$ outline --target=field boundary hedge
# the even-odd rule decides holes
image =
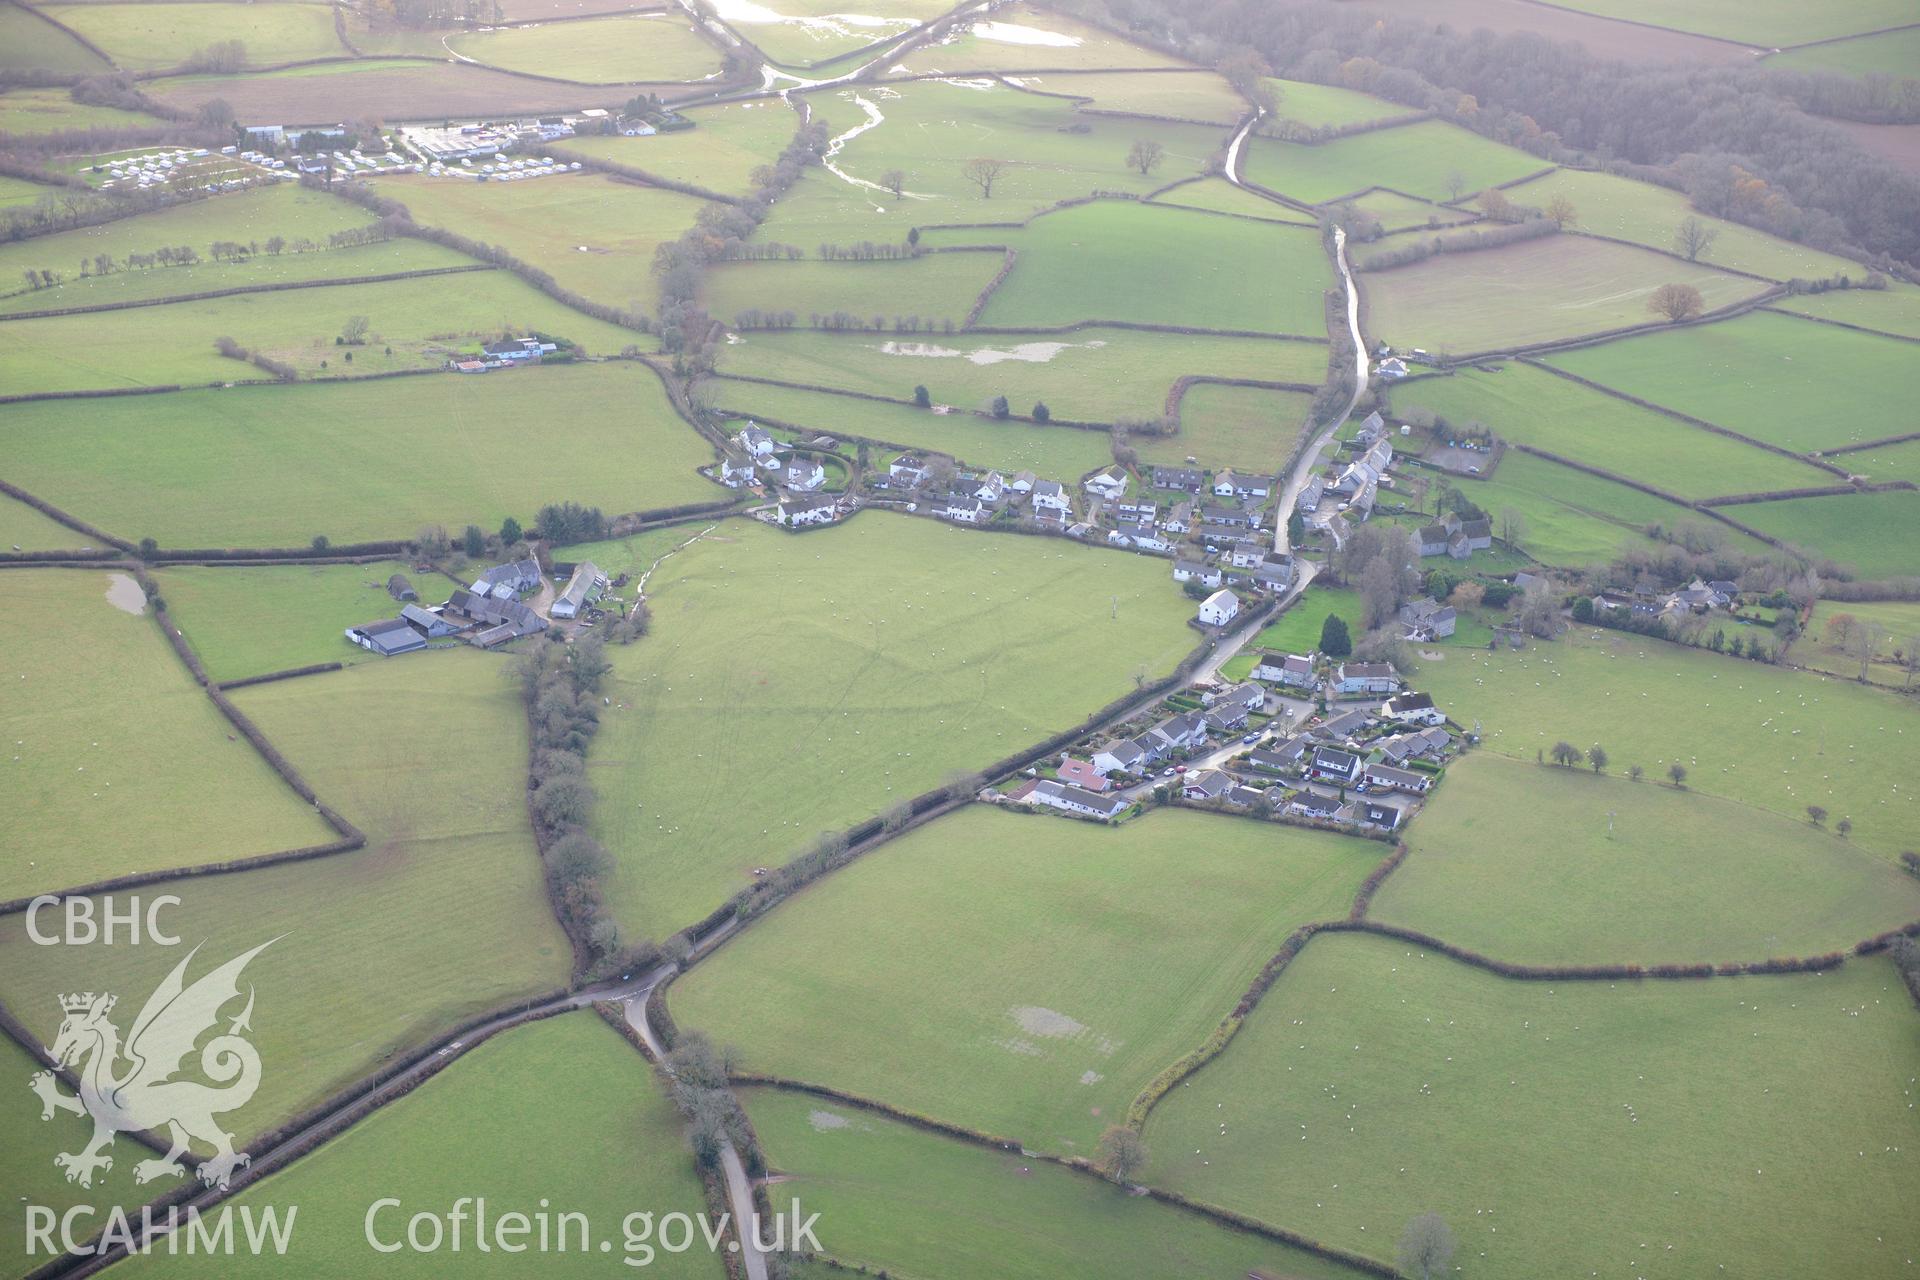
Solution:
[[[0,323],[70,316],[200,301],[235,296],[316,288],[386,283],[418,278],[501,269],[493,264],[477,262],[471,264],[419,269],[345,278],[276,282],[231,287],[163,297],[0,314]]]
[[[1817,456],[1825,457],[1896,445],[1920,440],[1920,431],[1911,431],[1868,441],[1841,445],[1828,449],[1817,451]]]
[[[34,5],[21,1],[15,6],[59,30],[102,61],[111,72],[123,70],[115,60],[89,38]]]
[[[696,185],[663,177],[642,168],[572,150],[563,143],[552,148],[554,153],[578,162],[583,169],[619,177],[704,200],[731,205],[742,204],[742,197],[724,195]],[[604,15],[580,15],[584,17]]]
[[[1210,375],[1179,375],[1170,386],[1163,408],[1163,416],[1177,421],[1187,393],[1194,385],[1215,385],[1265,390],[1298,392],[1312,395],[1320,390],[1319,385],[1280,381]]]
[[[1056,326],[1006,326],[982,325],[970,327],[968,331],[974,335],[1015,336],[1026,334],[1043,334],[1054,335],[1078,332],[1088,328],[1108,328],[1146,332],[1172,333],[1193,336],[1210,336],[1298,342],[1324,346],[1328,344],[1327,337],[1283,332],[1236,329],[1222,329],[1154,322],[1102,319],[1085,319]]]
[[[230,681],[219,682],[214,686],[223,692],[239,688],[282,681],[308,675],[344,670],[344,664],[338,661],[329,661],[242,678]]]
[[[818,384],[741,374],[715,374],[716,378],[763,386],[800,390],[916,409],[921,408],[916,401]],[[985,418],[990,421],[1013,421],[1039,426],[1086,430],[1104,433],[1112,429],[1112,423],[1050,417],[1043,423],[1039,423],[1029,415],[1011,412],[1004,418],[997,418],[987,411],[948,406],[961,414]],[[762,414],[741,414],[739,410],[724,410],[737,416],[746,416],[761,420]],[[789,429],[807,431],[820,429],[787,423]],[[832,433],[853,438],[852,433],[841,431]],[[763,418],[768,422],[776,422],[774,418]],[[931,414],[931,408],[920,410]]]
[[[118,550],[130,552],[135,550],[134,544],[110,534],[23,489],[0,479],[0,492],[37,511],[65,527],[72,529]]]
[[[1375,895],[1391,874],[1398,869],[1410,854],[1410,847],[1403,841],[1397,841],[1394,848],[1375,870],[1368,876],[1357,893],[1348,918],[1354,921],[1367,919]]]
[[[1849,496],[1880,492],[1916,489],[1915,483],[1907,480],[1890,481],[1857,485],[1820,486],[1736,494],[1698,500],[1699,507],[1718,507],[1746,505],[1799,498]]]
[[[1777,549],[1786,549],[1781,541],[1727,515],[1715,508],[1703,506],[1640,481],[1533,446],[1516,442],[1507,442],[1507,446],[1521,453],[1539,458],[1637,490],[1720,522]]]
[[[1490,359],[1507,358],[1522,359],[1604,344],[1624,338],[1715,323],[1760,309],[1770,302],[1790,293],[1785,285],[1777,284],[1753,296],[1678,322],[1654,320],[1573,337],[1471,352],[1453,357],[1451,364],[1467,364]]]
[[[1760,309],[1792,318],[1911,343],[1920,343],[1920,337],[1897,333],[1827,317],[1792,311],[1784,308],[1770,305]]]
[[[330,843],[222,861],[133,873],[0,902],[0,916],[22,913],[37,897],[48,896],[59,898],[90,896],[176,880],[228,874],[295,862],[307,861],[353,851],[366,846],[365,836],[343,838]]]
[[[961,329],[971,329],[977,322],[992,296],[1013,270],[1018,260],[1018,250],[1008,246],[1004,252],[1003,262],[999,269],[977,295],[962,322]]]

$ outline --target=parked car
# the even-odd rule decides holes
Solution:
[[[1174,766],[1173,773],[1183,775],[1187,770],[1187,766],[1183,764]]]
[[[1241,740],[1242,745],[1251,745],[1259,741],[1262,736],[1262,731],[1256,730],[1244,736]]]
[[[1160,776],[1163,778],[1170,778],[1174,776],[1176,772],[1175,768],[1170,767],[1163,770]]]

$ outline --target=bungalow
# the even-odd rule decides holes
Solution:
[[[347,628],[344,632],[345,638],[362,648],[382,656],[391,656],[426,648],[426,637],[403,618],[391,618]]]
[[[568,619],[576,617],[586,608],[597,601],[610,585],[609,579],[590,561],[583,561],[575,566],[569,580],[550,606],[549,614],[556,618]]]
[[[483,571],[469,588],[475,596],[503,599],[516,599],[520,593],[536,589],[540,586],[542,578],[538,563],[531,557],[508,564],[495,566]]]
[[[907,488],[917,487],[925,480],[928,468],[924,460],[914,454],[904,454],[890,463],[888,467],[889,484],[896,487]]]
[[[1444,728],[1432,727],[1415,732],[1400,733],[1378,740],[1374,745],[1379,749],[1383,763],[1396,767],[1412,759],[1441,757],[1451,744],[1451,737]]]
[[[1200,511],[1201,519],[1205,522],[1219,526],[1252,528],[1258,526],[1259,520],[1258,513],[1235,506],[1227,506],[1215,504],[1204,504]]]
[[[1056,772],[1061,781],[1097,794],[1110,790],[1113,784],[1091,763],[1064,755]]]
[[[1232,790],[1235,784],[1229,775],[1219,770],[1203,770],[1184,776],[1181,795],[1186,799],[1208,801],[1222,799]]]
[[[1345,741],[1357,735],[1366,725],[1370,717],[1365,710],[1351,709],[1332,716],[1312,727],[1310,731],[1311,736],[1326,741]]]
[[[1204,712],[1204,722],[1209,733],[1223,736],[1243,731],[1248,721],[1249,714],[1244,706],[1232,705],[1212,708]]]
[[[1419,642],[1436,640],[1454,635],[1457,623],[1456,610],[1451,606],[1442,605],[1429,597],[1411,601],[1399,610],[1398,618],[1407,639]]]
[[[1321,682],[1315,671],[1313,657],[1309,655],[1287,655],[1265,654],[1258,659],[1251,673],[1254,679],[1275,682],[1289,687],[1310,691],[1317,689]]]
[[[1238,598],[1230,591],[1222,589],[1215,592],[1200,603],[1197,613],[1197,619],[1202,625],[1217,627],[1228,625],[1238,616],[1240,605]]]
[[[1064,515],[1070,512],[1071,507],[1070,498],[1063,485],[1056,481],[1044,480],[1035,483],[1032,488],[1030,501],[1036,511],[1051,511]]]
[[[1335,822],[1348,821],[1351,815],[1350,807],[1334,797],[1328,797],[1309,791],[1303,791],[1294,796],[1287,806],[1285,812],[1291,815],[1320,821]]]
[[[1247,809],[1252,809],[1267,802],[1266,792],[1250,786],[1235,784],[1224,798],[1226,803]]]
[[[1158,553],[1169,552],[1173,547],[1149,528],[1142,530],[1136,527],[1109,531],[1107,540],[1110,545],[1128,547]]]
[[[730,488],[743,488],[752,485],[756,478],[755,468],[751,460],[735,453],[729,452],[722,456],[717,477],[723,485]]]
[[[1369,799],[1364,799],[1357,804],[1357,819],[1361,824],[1390,832],[1398,828],[1404,816],[1404,810],[1399,806],[1388,802]]]
[[[429,639],[444,637],[464,629],[465,626],[447,618],[442,614],[431,611],[415,603],[409,603],[403,607],[400,617]]]
[[[987,510],[976,498],[955,496],[947,499],[944,505],[936,513],[952,521],[971,524],[979,524]]]
[[[785,498],[779,503],[776,512],[776,522],[784,527],[793,528],[832,523],[839,517],[837,499],[828,495],[797,495]]]
[[[1240,473],[1228,469],[1216,474],[1211,491],[1218,497],[1232,497],[1242,499],[1268,497],[1271,492],[1271,480],[1267,477]]]
[[[500,341],[483,344],[483,354],[490,359],[519,363],[537,363],[543,354],[543,345],[535,339],[511,338]]]
[[[1430,726],[1437,726],[1445,722],[1445,716],[1434,704],[1430,695],[1417,692],[1405,692],[1382,704],[1382,715],[1393,720]]]
[[[1368,785],[1413,794],[1424,794],[1432,784],[1431,776],[1420,772],[1405,770],[1385,764],[1373,764],[1366,767],[1364,778]]]
[[[1130,807],[1130,802],[1114,795],[1098,795],[1075,786],[1042,779],[1033,785],[1025,797],[1029,803],[1050,807],[1073,813],[1109,820],[1116,818]]]
[[[1218,566],[1202,561],[1186,559],[1175,560],[1172,576],[1176,582],[1185,583],[1191,581],[1199,581],[1204,587],[1213,588],[1219,587],[1223,579]]]
[[[1006,482],[1007,489],[1016,494],[1025,495],[1031,492],[1036,482],[1035,473],[1030,470],[1021,470]]]
[[[1109,501],[1116,500],[1124,495],[1127,485],[1127,474],[1117,468],[1095,473],[1083,482],[1083,488],[1090,494]]]
[[[782,482],[787,488],[802,492],[810,492],[821,488],[826,482],[826,472],[818,460],[810,456],[796,455],[787,461]]]
[[[1294,737],[1248,753],[1246,759],[1255,770],[1274,773],[1289,773],[1298,771],[1311,748],[1310,742],[1304,737]]]
[[[998,503],[1004,497],[1006,490],[1006,481],[997,471],[992,471],[973,489],[973,495],[983,503]]]
[[[1346,662],[1336,667],[1334,674],[1334,691],[1341,694],[1364,693],[1395,693],[1401,688],[1401,680],[1391,663],[1375,662]]]
[[[756,459],[766,459],[771,457],[780,447],[771,435],[754,423],[750,422],[736,434],[736,439],[743,450],[750,456]]]
[[[1150,761],[1147,753],[1131,739],[1120,738],[1107,744],[1093,753],[1090,758],[1091,768],[1102,776],[1115,772],[1130,773],[1140,772]]]
[[[1185,535],[1191,527],[1193,519],[1193,504],[1187,500],[1175,504],[1170,508],[1164,518],[1159,521],[1159,527],[1168,534]]]
[[[1152,487],[1159,489],[1197,493],[1204,485],[1204,474],[1196,469],[1155,466],[1151,472]]]
[[[1361,758],[1353,753],[1326,746],[1315,747],[1308,763],[1308,775],[1316,779],[1342,785],[1351,785],[1359,779],[1363,766]]]

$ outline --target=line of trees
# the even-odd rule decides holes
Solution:
[[[1522,221],[1492,228],[1472,230],[1413,241],[1375,254],[1358,265],[1364,270],[1375,271],[1416,263],[1440,254],[1491,249],[1557,234],[1562,228],[1556,222],[1543,216],[1531,216]]]

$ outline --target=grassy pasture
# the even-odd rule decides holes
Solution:
[[[1264,137],[1251,138],[1242,153],[1243,175],[1251,181],[1309,203],[1322,203],[1384,183],[1403,193],[1436,201],[1449,198],[1448,176],[1456,171],[1463,176],[1465,195],[1548,168],[1548,162],[1442,121],[1423,122],[1354,135],[1316,146],[1306,146]]]
[[[900,71],[913,74],[951,74],[982,71],[1081,70],[1131,69],[1186,66],[1181,60],[1114,35],[1101,28],[1046,10],[1016,7],[995,14],[988,24],[975,23],[965,32],[944,42],[914,51],[901,62]]]
[[[1911,78],[1916,65],[1920,65],[1920,30],[1909,28],[1864,36],[1835,43],[1793,49],[1768,57],[1762,65],[1814,72],[1828,72],[1856,76],[1884,75],[1899,78]],[[1910,12],[1905,20],[1912,21]]]
[[[1044,216],[1017,232],[993,232],[994,242],[1012,244],[1020,254],[1013,271],[991,297],[980,319],[983,324],[1047,326],[1102,319],[1125,319],[1212,328],[1312,335],[1323,334],[1322,294],[1332,272],[1314,231],[1161,206],[1119,201],[1081,205]],[[1179,255],[1163,251],[1172,242],[1183,246]]]
[[[1391,233],[1414,228],[1440,228],[1455,225],[1468,219],[1469,215],[1448,207],[1387,191],[1376,190],[1354,199],[1351,203],[1355,208],[1375,217],[1386,232]]]
[[[757,385],[721,378],[712,382],[718,406],[750,417],[755,415],[837,435],[856,435],[914,449],[946,453],[975,466],[1000,468],[1004,473],[1029,468],[1042,478],[1053,478],[1068,484],[1111,462],[1110,437],[1104,432],[1064,427],[1037,428],[1022,422],[1002,422],[969,414],[939,414],[909,406],[880,403],[815,391]]]
[[[721,56],[715,46],[700,36],[687,19],[669,14],[632,14],[463,33],[451,37],[446,44],[458,55],[499,69],[591,84],[612,84],[703,80],[719,72]]]
[[[1785,0],[1696,0],[1681,8],[1656,0],[1555,0],[1563,8],[1725,39],[1756,46],[1785,46],[1908,24],[1914,20],[1913,7],[1904,0],[1862,0],[1835,8],[1806,6]]]
[[[1557,740],[1604,744],[1619,772],[1639,763],[1653,785],[1664,785],[1670,763],[1689,769],[1688,788],[1801,820],[1809,803],[1854,821],[1853,843],[1887,855],[1913,846],[1920,831],[1920,802],[1909,783],[1907,732],[1920,733],[1911,705],[1884,691],[1785,668],[1765,666],[1627,634],[1576,628],[1556,642],[1498,654],[1462,650],[1421,668],[1421,685],[1455,716],[1481,720],[1486,728],[1485,750],[1529,762]]]
[[[525,808],[526,738],[524,711],[504,658],[466,649],[430,653],[236,691],[235,700],[323,796],[368,832],[369,846],[352,854],[170,884],[183,901],[165,919],[189,943],[207,942],[203,960],[216,964],[270,938],[280,937],[247,971],[261,995],[253,1027],[265,1068],[259,1093],[225,1122],[244,1135],[263,1131],[465,1018],[566,982],[572,958],[546,901]],[[167,947],[35,946],[25,937],[21,916],[0,920],[0,991],[9,1007],[38,1034],[51,1036],[60,1015],[55,994],[76,989],[113,990],[131,1004],[144,996],[181,957]],[[233,808],[224,803],[208,810],[233,823]],[[173,760],[198,759],[172,743]]]
[[[1087,99],[1086,106],[1097,111],[1118,111],[1226,126],[1240,121],[1250,109],[1247,103],[1218,72],[1196,70],[1192,73],[1143,75],[1121,72],[1094,72],[1018,76],[1016,82],[1025,89],[1051,94],[1065,94]]]
[[[125,612],[108,601],[111,576],[103,571],[13,570],[0,579],[0,651],[10,655],[0,687],[0,724],[5,726],[9,804],[0,808],[0,898],[10,899],[128,874],[260,854],[330,842],[335,836],[221,717],[170,650],[151,617]]]
[[[1904,336],[1920,338],[1920,288],[1895,282],[1886,290],[1855,289],[1783,298],[1770,305],[1780,310],[1817,318],[1823,318]]]
[[[1190,456],[1198,459],[1200,465],[1217,470],[1231,465],[1257,470],[1276,470],[1291,452],[1311,409],[1311,393],[1201,383],[1189,388],[1181,404],[1179,434],[1165,437],[1138,436],[1131,440],[1143,463],[1180,466]]]
[[[1264,83],[1278,98],[1277,118],[1316,127],[1340,127],[1388,119],[1411,114],[1413,109],[1368,94],[1339,87],[1311,82],[1269,78]]]
[[[1315,584],[1311,586],[1295,605],[1256,635],[1251,647],[1303,654],[1317,651],[1322,627],[1327,615],[1337,615],[1347,622],[1351,633],[1360,634],[1363,612],[1358,592],[1352,589]]]
[[[154,575],[173,619],[194,648],[213,681],[227,681],[324,662],[384,661],[346,641],[341,632],[347,627],[395,614],[402,606],[385,591],[389,575],[403,572],[421,593],[423,604],[438,602],[454,585],[436,574],[416,574],[409,563],[386,561],[363,564],[293,565],[245,567],[178,565],[158,570]],[[259,625],[262,617],[276,620],[270,628]]]
[[[577,110],[589,104],[615,108],[631,93],[615,87],[597,89],[536,80],[448,59],[437,31],[395,33],[402,39],[372,38],[361,28],[352,34],[365,53],[427,55],[406,60],[384,57],[286,68],[269,72],[216,76],[170,76],[148,82],[148,91],[167,104],[193,112],[217,97],[228,102],[242,119],[337,120],[339,104],[346,95],[358,109],[386,119],[447,118]]]
[[[1769,1274],[1899,1274],[1920,1245],[1920,1228],[1900,1195],[1912,1182],[1920,1125],[1910,1107],[1920,1022],[1887,961],[1854,961],[1833,974],[1641,983],[1514,983],[1380,937],[1316,938],[1288,968],[1228,1050],[1161,1105],[1148,1123],[1149,1180],[1388,1261],[1403,1227],[1416,1214],[1435,1210],[1452,1226],[1462,1273],[1492,1279],[1591,1273],[1667,1277]]]
[[[1396,411],[1424,406],[1456,424],[1480,421],[1506,440],[1527,444],[1692,498],[1832,483],[1830,476],[1806,464],[1686,424],[1522,363],[1510,362],[1494,373],[1466,370],[1451,377],[1424,379],[1399,389],[1394,396]]]
[[[934,403],[987,410],[994,396],[1005,394],[1016,411],[1025,414],[1036,400],[1044,400],[1056,418],[1087,421],[1159,417],[1172,384],[1184,374],[1316,383],[1324,376],[1325,347],[1315,344],[1090,328],[1065,335],[994,336],[839,334],[798,331],[746,334],[743,341],[721,349],[719,367],[722,373],[773,378],[907,399],[917,384],[927,386]]]
[[[934,18],[946,10],[939,0],[907,0],[887,5],[880,16],[850,14],[835,0],[776,0],[771,4],[717,6],[718,16],[743,38],[759,48],[772,62],[791,67],[815,69],[814,74],[845,74],[872,57],[851,57],[870,45],[899,35],[919,22]]]
[[[13,550],[38,551],[76,549],[88,546],[98,546],[98,541],[63,525],[30,506],[7,496],[0,495],[0,548]]]
[[[44,184],[11,177],[0,177],[0,210],[12,209],[33,204],[52,195],[54,188]]]
[[[1874,634],[1874,657],[1867,668],[1868,681],[1905,689],[1911,684],[1904,666],[1895,660],[1894,654],[1920,653],[1920,604],[1894,601],[1821,601],[1814,604],[1811,624],[1790,649],[1790,661],[1801,666],[1856,680],[1860,675],[1860,660],[1826,641],[1826,625],[1835,614],[1849,614]]]
[[[694,129],[637,138],[584,136],[570,139],[551,148],[556,156],[588,156],[635,167],[664,178],[691,183],[726,194],[745,194],[751,187],[750,175],[759,166],[773,164],[801,124],[797,113],[777,101],[755,101],[692,109],[684,113],[697,122]]]
[[[1154,199],[1151,203],[1239,215],[1268,221],[1306,225],[1315,225],[1309,215],[1267,199],[1216,176],[1185,184]]]
[[[1373,842],[1179,810],[1162,810],[1116,829],[1001,811],[978,804],[921,829],[804,893],[675,984],[671,991],[675,1020],[740,1046],[751,1069],[825,1083],[1055,1152],[1090,1154],[1104,1126],[1120,1120],[1133,1096],[1163,1067],[1205,1037],[1291,930],[1311,920],[1344,916],[1360,883],[1387,851]],[[836,1028],[831,1037],[807,1034],[824,1019]]]
[[[1506,192],[1517,205],[1543,207],[1557,195],[1571,200],[1579,213],[1576,228],[1674,253],[1676,229],[1685,218],[1696,217],[1715,232],[1715,240],[1703,257],[1705,264],[1753,273],[1781,282],[1796,277],[1812,279],[1842,274],[1857,280],[1864,277],[1865,268],[1853,261],[1783,240],[1746,226],[1696,212],[1681,192],[1618,176],[1563,168]]]
[[[1135,675],[1163,673],[1194,646],[1186,601],[1166,587],[1164,562],[1051,540],[961,532],[928,521],[869,512],[843,527],[795,537],[754,523],[735,523],[666,561],[649,582],[654,627],[646,641],[615,653],[608,710],[589,762],[604,797],[594,828],[618,864],[607,884],[608,900],[631,935],[663,936],[696,920],[751,879],[751,871],[797,855],[822,831],[842,828],[1074,723],[1127,688]]]
[[[444,279],[438,277],[249,294],[100,313],[6,321],[0,327],[0,381],[21,392],[164,385],[203,386],[267,378],[256,366],[220,356],[213,345],[219,336],[233,336],[244,347],[277,358],[304,374],[337,380],[400,369],[438,369],[456,352],[470,352],[504,332],[538,330],[569,338],[591,353],[610,355],[644,336],[585,316],[544,296],[506,272],[496,270]],[[367,345],[342,350],[333,341],[354,314],[370,318]]]
[[[1908,343],[1760,311],[1722,323],[1636,337],[1549,357],[1549,362],[1619,390],[1794,450],[1815,450],[1896,433],[1913,428],[1910,408],[1920,391],[1920,368]]]
[[[246,388],[91,401],[50,401],[12,407],[9,426],[9,477],[31,492],[132,538],[153,536],[165,546],[302,546],[321,532],[337,543],[411,536],[424,522],[496,528],[508,514],[525,521],[545,502],[571,498],[613,512],[664,507],[721,495],[693,471],[712,457],[707,445],[673,414],[653,373],[633,364],[583,367],[513,370],[476,377],[445,375],[367,383]]]
[[[0,70],[42,69],[60,72],[93,74],[106,69],[104,61],[64,31],[18,5],[0,6]]]
[[[702,1189],[682,1132],[683,1122],[643,1059],[589,1010],[516,1027],[473,1049],[415,1092],[384,1107],[293,1165],[236,1197],[237,1206],[299,1205],[299,1230],[285,1258],[230,1259],[232,1275],[350,1275],[376,1264],[383,1274],[430,1277],[446,1275],[451,1255],[406,1250],[377,1256],[367,1241],[366,1218],[375,1199],[395,1196],[403,1202],[374,1218],[375,1237],[386,1243],[404,1240],[408,1217],[422,1210],[444,1215],[464,1196],[484,1196],[489,1224],[511,1211],[535,1217],[547,1203],[557,1242],[560,1211],[585,1213],[591,1226],[585,1249],[574,1226],[564,1248],[543,1251],[537,1268],[542,1276],[606,1276],[611,1268],[598,1243],[611,1239],[615,1258],[622,1257],[622,1220],[634,1211],[700,1213],[705,1207]],[[527,1271],[527,1257],[477,1251],[469,1220],[456,1266],[461,1275],[521,1275]],[[721,1268],[699,1242],[685,1254],[655,1253],[644,1274],[711,1277]],[[134,1275],[191,1277],[204,1274],[205,1261],[162,1253],[127,1264]]]
[[[1385,884],[1374,902],[1373,918],[1410,927],[1503,960],[1526,964],[1722,962],[1843,950],[1861,939],[1920,918],[1920,881],[1810,823],[1712,796],[1624,778],[1618,768],[1606,777],[1479,752],[1456,764],[1410,830],[1411,857]]]
[[[1369,334],[1403,345],[1464,353],[1506,349],[1648,323],[1656,319],[1647,309],[1647,297],[1664,283],[1684,283],[1699,289],[1709,311],[1761,293],[1763,283],[1607,241],[1559,234],[1487,250],[1440,254],[1411,265],[1363,273],[1360,283],[1367,305]]]
[[[1834,455],[1831,460],[1853,473],[1866,476],[1874,481],[1905,480],[1920,482],[1920,439],[1889,446]]]
[[[150,70],[179,66],[198,50],[225,40],[240,39],[245,45],[247,66],[260,67],[313,58],[347,55],[335,32],[329,5],[301,3],[253,4],[239,20],[229,3],[90,3],[45,5],[45,11],[107,52],[123,69]]]
[[[651,313],[658,290],[651,268],[655,249],[692,225],[700,202],[679,193],[584,173],[508,184],[471,182],[421,176],[385,180],[381,190],[406,205],[416,220],[506,248],[517,257],[551,273],[560,284],[598,302]]]
[[[740,1092],[772,1165],[791,1180],[768,1188],[776,1213],[797,1199],[805,1213],[819,1211],[822,1250],[836,1258],[901,1275],[939,1275],[955,1280],[1076,1280],[1103,1277],[1281,1276],[1327,1280],[1352,1274],[1308,1254],[1215,1226],[1203,1219],[1054,1166],[946,1139],[877,1115],[777,1090],[750,1088]]]
[[[963,322],[979,292],[990,283],[1004,260],[1000,253],[966,253],[927,254],[917,258],[882,261],[774,261],[721,263],[709,268],[704,277],[704,300],[710,314],[727,322],[749,310],[772,311],[793,310],[804,325],[811,316],[845,312],[871,322],[875,316],[889,326],[897,316],[917,315],[929,322]]]
[[[75,102],[66,90],[57,88],[19,88],[0,94],[0,133],[23,135],[44,134],[99,126],[150,125],[157,123],[156,119],[141,112]]]
[[[1920,573],[1920,494],[1910,490],[1783,500],[1740,506],[1730,514],[1762,531],[1801,547],[1817,551],[1866,578],[1885,578]]]

